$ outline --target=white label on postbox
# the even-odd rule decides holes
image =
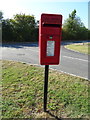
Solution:
[[[54,51],[55,47],[54,49],[55,45],[55,41],[47,41],[47,56],[54,56]]]

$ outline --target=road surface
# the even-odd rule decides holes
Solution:
[[[61,45],[61,51],[60,60],[60,64],[58,65],[50,65],[50,68],[57,69],[59,71],[63,71],[61,72],[67,73],[72,75],[81,77],[82,78],[89,79],[88,70],[88,65],[90,62],[89,60],[88,62],[88,55],[83,54],[69,50],[64,47],[64,45]],[[28,42],[28,44],[24,44],[20,45],[21,44],[11,45],[4,45],[1,47],[0,48],[2,52],[2,56],[0,56],[1,59],[6,60],[10,60],[23,62],[31,64],[41,65],[39,63],[39,50],[38,46],[33,44],[31,46]]]

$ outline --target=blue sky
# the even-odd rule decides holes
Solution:
[[[66,0],[63,0],[63,2],[59,0],[0,0],[0,2],[2,5],[0,6],[0,10],[4,13],[4,17],[7,18],[11,18],[17,13],[24,13],[28,14],[33,15],[35,16],[36,20],[39,20],[42,13],[60,14],[64,15],[63,16],[63,23],[65,19],[69,17],[68,16],[75,8],[77,12],[77,17],[78,15],[81,19],[81,20],[88,29],[88,0],[77,0],[73,1],[75,0],[70,1]]]

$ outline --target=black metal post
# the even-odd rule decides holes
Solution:
[[[49,65],[45,65],[45,72],[44,85],[44,112],[46,112],[47,106],[47,99],[48,87],[48,77]]]

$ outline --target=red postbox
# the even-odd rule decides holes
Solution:
[[[40,53],[39,54],[40,64],[43,65],[55,65],[59,64],[60,54],[60,49],[61,35],[62,19],[62,15],[52,14],[42,14],[41,17],[39,24],[39,49]]]

